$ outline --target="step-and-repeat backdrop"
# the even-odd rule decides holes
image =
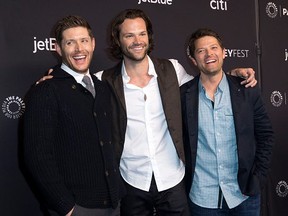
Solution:
[[[193,67],[186,54],[186,47],[187,39],[193,31],[200,27],[209,27],[222,34],[227,51],[224,69],[229,70],[236,67],[253,67],[256,72],[275,130],[277,140],[274,152],[272,166],[267,185],[262,197],[262,215],[275,216],[287,216],[288,182],[287,166],[288,160],[288,146],[286,141],[288,124],[288,107],[287,103],[288,81],[288,4],[287,0],[200,0],[120,0],[100,1],[84,0],[80,1],[70,0],[63,1],[53,0],[46,1],[20,0],[9,0],[0,2],[0,102],[1,106],[0,119],[0,215],[16,216],[20,215],[39,216],[44,215],[33,191],[28,185],[22,172],[21,143],[21,119],[25,109],[24,97],[29,87],[45,73],[49,68],[57,63],[55,56],[55,40],[51,35],[51,28],[59,18],[71,14],[75,14],[85,17],[92,26],[96,39],[96,48],[91,68],[95,72],[112,66],[117,63],[107,55],[108,26],[112,18],[122,10],[128,8],[139,8],[145,11],[152,20],[155,36],[156,45],[152,55],[164,58],[176,58],[185,67],[188,73],[197,74],[197,70]]]

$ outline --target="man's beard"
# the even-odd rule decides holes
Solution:
[[[123,56],[133,61],[139,61],[139,62],[143,60],[143,58],[144,60],[148,52],[148,50],[147,46],[146,44],[144,48],[145,48],[143,55],[142,55],[138,57],[138,56],[133,54],[133,53],[126,50],[124,52],[122,49]]]

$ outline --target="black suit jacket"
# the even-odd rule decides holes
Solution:
[[[226,75],[228,80],[230,91],[232,107],[233,112],[238,152],[238,169],[238,182],[242,193],[249,196],[259,194],[266,178],[271,158],[272,148],[274,141],[274,137],[271,124],[262,100],[260,92],[257,87],[251,88],[246,88],[239,83],[243,80],[232,76]],[[198,131],[198,113],[199,91],[198,89],[199,75],[192,80],[182,86],[181,87],[181,94],[184,136],[184,145],[186,157],[186,171],[187,193],[190,191],[194,174],[197,151]]]

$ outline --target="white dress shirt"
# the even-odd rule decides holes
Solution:
[[[126,182],[134,187],[145,191],[149,191],[153,172],[158,191],[162,191],[171,188],[180,183],[184,176],[185,172],[185,168],[183,163],[178,156],[167,126],[165,115],[163,108],[157,80],[157,75],[153,63],[149,57],[149,67],[148,74],[153,76],[146,87],[141,88],[129,83],[130,79],[126,72],[124,64],[122,64],[122,74],[123,84],[127,113],[127,127],[125,137],[124,147],[120,162],[120,171],[123,178]],[[173,64],[177,74],[179,85],[181,85],[194,78],[187,74],[183,67],[179,64],[177,60],[170,60]],[[95,75],[101,80],[102,71]]]

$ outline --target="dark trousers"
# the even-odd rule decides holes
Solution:
[[[115,209],[110,208],[104,209],[93,209],[85,208],[77,205],[76,204],[72,213],[72,216],[120,216],[120,204],[117,205],[119,206]],[[59,214],[54,211],[49,210],[50,216],[60,216]]]
[[[183,181],[174,187],[164,191],[158,192],[154,177],[153,176],[149,192],[143,191],[136,188],[126,183],[125,182],[127,194],[121,201],[121,216],[150,216],[154,215],[161,216],[190,216],[189,208],[185,192],[184,181]]]
[[[260,214],[260,195],[258,195],[250,197],[243,202],[235,208],[229,209],[225,199],[224,200],[222,208],[214,209],[204,208],[197,205],[190,201],[189,202],[191,213],[192,216],[259,216]]]

